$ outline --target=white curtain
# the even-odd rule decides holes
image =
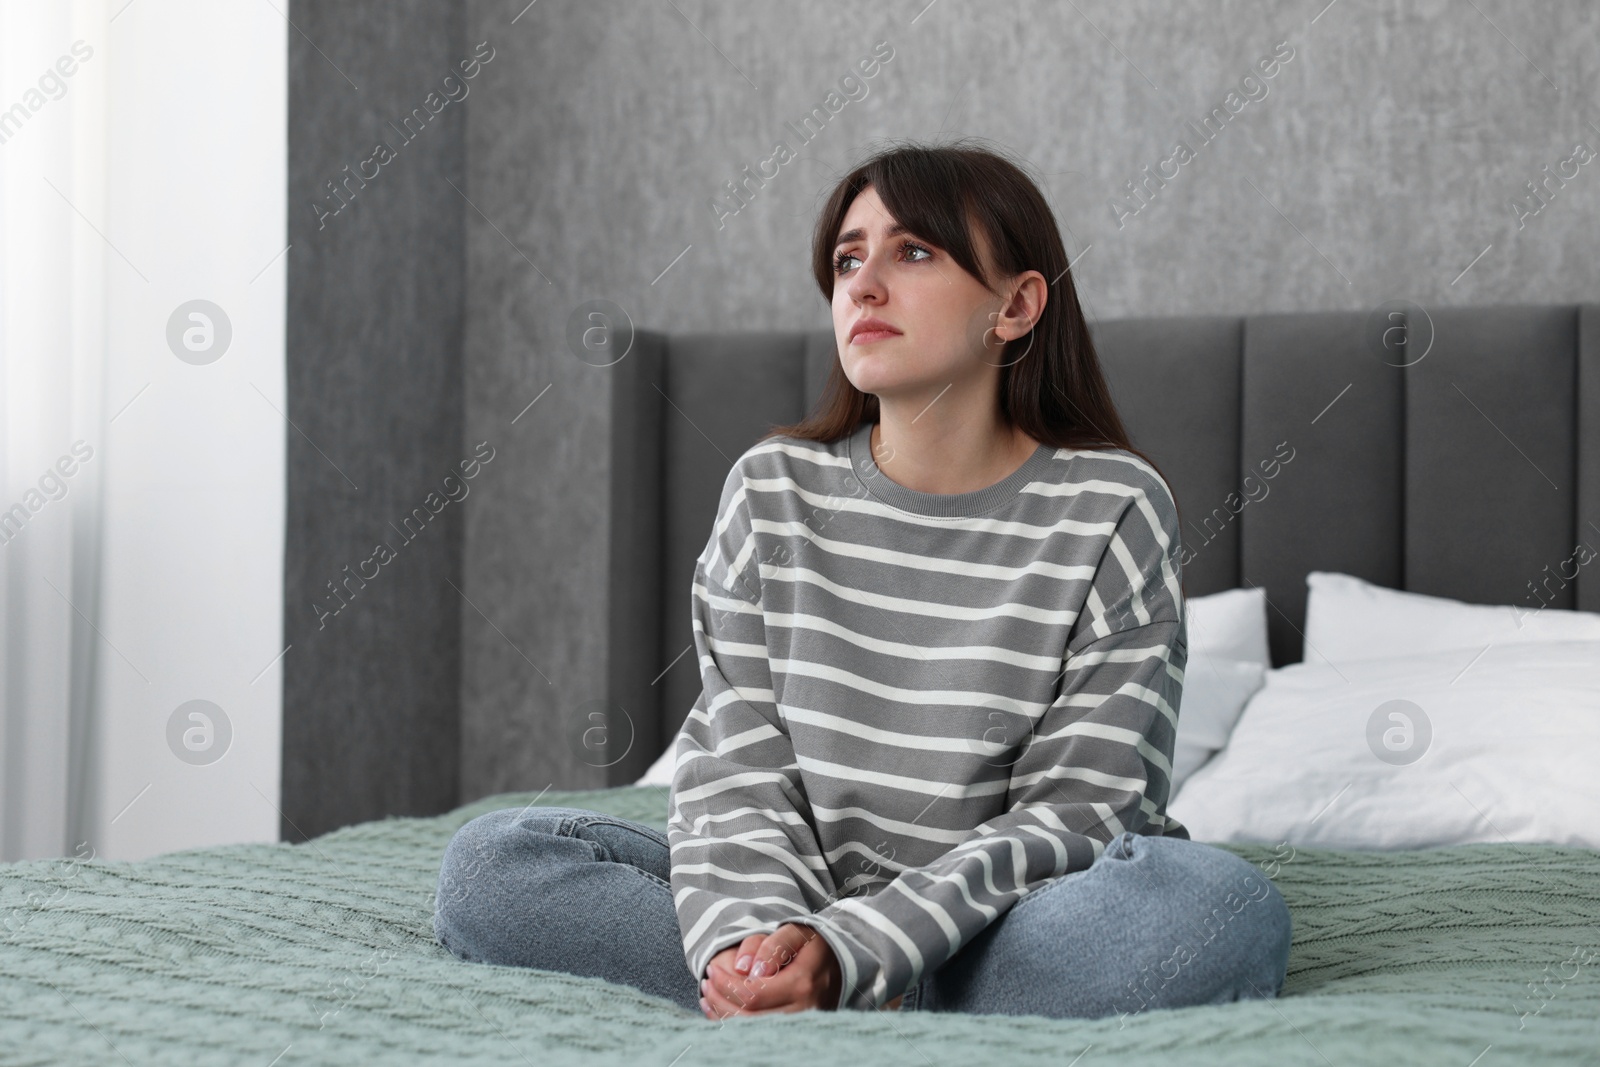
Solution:
[[[99,220],[106,214],[105,63],[72,56],[72,42],[99,38],[106,19],[99,4],[6,2],[0,13],[0,155],[0,465],[5,472],[0,521],[0,676],[4,716],[0,750],[0,860],[62,855],[86,838],[87,764],[92,709],[102,501],[106,246],[74,212]]]
[[[280,765],[285,405],[283,319],[286,255],[287,4],[207,0],[0,0],[0,646],[0,861],[84,853],[123,859],[220,842],[277,839]],[[201,721],[219,742],[208,761],[188,745]],[[229,341],[209,358],[195,348],[221,336]],[[185,715],[198,706],[224,722]]]

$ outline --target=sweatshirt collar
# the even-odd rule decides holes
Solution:
[[[940,494],[916,491],[894,481],[881,471],[871,453],[871,432],[876,423],[868,421],[861,424],[848,440],[848,453],[853,475],[874,498],[900,510],[933,517],[948,518],[974,517],[1000,507],[1015,499],[1025,486],[1031,482],[1046,479],[1051,469],[1056,448],[1041,443],[1033,454],[1015,471],[1002,480],[984,488],[964,493]]]

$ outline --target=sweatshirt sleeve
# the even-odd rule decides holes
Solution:
[[[840,1008],[874,1009],[901,994],[944,963],[1023,896],[1059,876],[1090,867],[1113,838],[1125,831],[1188,837],[1182,826],[1164,817],[1187,650],[1176,510],[1163,484],[1153,479],[1126,504],[1099,563],[1083,609],[1069,633],[1058,694],[1033,724],[1010,771],[1005,813],[985,821],[931,864],[904,870],[872,895],[841,898],[811,919],[839,957],[844,981]]]
[[[725,484],[717,524],[697,563],[692,588],[693,635],[703,688],[678,737],[669,815],[670,881],[687,963],[696,977],[704,976],[711,957],[753,933],[770,933],[786,922],[804,922],[835,893],[833,882],[809,819],[810,811],[787,726],[777,710],[768,660],[756,546],[743,478],[737,464]]]

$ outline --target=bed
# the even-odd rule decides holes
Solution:
[[[482,811],[535,803],[589,807],[665,828],[667,790],[631,782],[667,745],[697,693],[677,671],[652,690],[650,678],[688,642],[687,582],[726,469],[715,453],[738,455],[768,424],[795,419],[818,397],[830,342],[828,334],[640,335],[635,356],[614,367],[616,488],[634,518],[611,531],[614,684],[639,727],[605,789],[496,794],[435,817],[362,822],[297,844],[219,846],[122,863],[79,855],[0,866],[0,1058],[9,1063],[508,1063],[745,1064],[781,1058],[798,1062],[1240,1064],[1594,1062],[1600,1038],[1600,851],[1588,846],[1499,839],[1436,847],[1323,847],[1300,838],[1218,841],[1275,880],[1295,921],[1287,981],[1280,998],[1083,1021],[906,1013],[820,1012],[713,1022],[630,988],[558,973],[462,964],[433,940],[430,911],[441,853],[453,830]],[[1566,559],[1586,520],[1600,518],[1600,307],[1450,309],[1136,320],[1096,324],[1095,337],[1135,441],[1162,464],[1195,542],[1184,572],[1190,597],[1259,588],[1270,608],[1263,643],[1273,671],[1297,665],[1306,649],[1306,576],[1319,570],[1474,604],[1514,604],[1545,565]],[[1555,610],[1600,610],[1600,562],[1550,591]],[[1265,494],[1234,492],[1284,440],[1297,450]],[[1409,352],[1384,340],[1395,322],[1408,324]]]
[[[429,920],[440,853],[453,830],[478,812],[530,803],[573,804],[665,827],[666,793],[658,787],[630,786],[601,790],[497,795],[434,818],[384,820],[352,826],[297,845],[247,845],[186,851],[132,863],[66,860],[14,863],[0,876],[0,904],[9,920],[0,965],[0,1034],[7,1063],[507,1064],[745,1064],[770,1061],[833,1062],[842,1055],[873,1064],[1063,1064],[1075,1061],[1129,1064],[1270,1064],[1594,1062],[1600,1012],[1600,852],[1555,846],[1490,844],[1386,853],[1223,844],[1271,875],[1291,908],[1296,930],[1282,997],[1089,1021],[864,1012],[820,1013],[711,1022],[662,999],[586,977],[460,963],[434,941]]]

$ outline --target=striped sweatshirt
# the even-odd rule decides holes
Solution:
[[[891,481],[871,456],[870,421],[833,445],[776,436],[747,449],[728,473],[712,533],[697,562],[692,588],[693,634],[703,688],[677,738],[669,814],[670,881],[687,964],[701,978],[716,952],[790,921],[808,924],[825,939],[842,968],[841,1009],[879,1009],[935,970],[1022,897],[1062,875],[1089,867],[1118,833],[1189,837],[1166,812],[1178,709],[1187,659],[1178,518],[1169,488],[1154,469],[1128,451],[1040,448],[1012,475],[984,489],[958,494],[924,494]]]

